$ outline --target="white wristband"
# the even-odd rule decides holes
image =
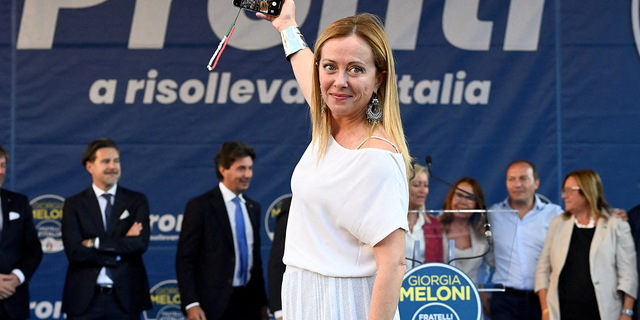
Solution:
[[[295,26],[291,26],[280,32],[280,33],[283,46],[287,60],[289,60],[291,55],[297,52],[306,48],[309,48],[302,35],[299,28]]]

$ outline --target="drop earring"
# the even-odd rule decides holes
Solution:
[[[383,113],[382,108],[379,104],[379,101],[377,97],[377,93],[374,92],[372,96],[371,102],[369,104],[366,109],[366,114],[369,121],[373,122],[377,122],[381,120]]]

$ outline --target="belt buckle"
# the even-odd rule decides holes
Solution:
[[[100,293],[110,294],[113,293],[113,285],[98,285],[98,289]]]

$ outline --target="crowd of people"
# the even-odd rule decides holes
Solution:
[[[493,319],[635,319],[634,303],[638,293],[638,268],[636,247],[638,243],[638,207],[631,210],[628,217],[635,230],[631,230],[625,210],[613,209],[607,204],[599,175],[591,170],[579,170],[569,173],[563,181],[562,196],[565,206],[564,210],[536,192],[540,183],[535,165],[527,160],[515,160],[507,167],[506,178],[508,196],[505,200],[490,207],[488,214],[495,238],[491,251],[484,233],[481,215],[468,211],[482,209],[485,198],[480,184],[474,178],[464,177],[455,182],[444,200],[441,214],[416,220],[414,215],[426,212],[425,207],[410,206],[408,222],[429,220],[441,230],[440,240],[424,228],[423,235],[407,234],[407,239],[417,239],[420,243],[406,241],[406,252],[411,253],[417,248],[419,262],[449,262],[449,240],[454,240],[455,265],[480,285],[489,282],[503,284],[506,290],[490,294],[481,292],[484,315]],[[432,252],[444,252],[444,257],[429,258],[422,249],[435,243],[443,245]],[[427,192],[410,186],[410,199],[425,199]],[[492,279],[477,279],[482,266],[490,266]],[[428,176],[420,177],[416,175],[409,185],[428,185]],[[411,184],[414,179],[423,180],[420,184]],[[417,173],[423,169],[418,166]]]
[[[450,262],[450,252],[459,259],[455,264],[476,282],[481,265],[492,267],[492,282],[505,284],[505,291],[482,295],[484,314],[492,319],[632,319],[638,291],[637,244],[639,230],[637,208],[628,213],[612,210],[605,200],[601,178],[591,170],[573,171],[564,178],[562,192],[565,210],[536,193],[540,183],[534,164],[525,160],[514,160],[506,170],[507,199],[490,207],[488,220],[493,227],[493,248],[483,233],[483,220],[475,211],[486,208],[485,197],[479,182],[469,177],[460,178],[444,200],[442,216],[427,215],[424,204],[429,192],[429,176],[423,167],[412,164],[401,122],[393,53],[378,17],[365,13],[335,21],[321,33],[312,52],[297,27],[294,0],[285,0],[279,17],[257,13],[258,18],[269,20],[282,37],[285,53],[310,110],[313,138],[294,170],[291,182],[293,197],[288,200],[278,221],[269,267],[270,300],[265,291],[260,246],[260,205],[246,195],[253,175],[254,149],[242,142],[224,142],[214,160],[219,183],[211,190],[190,200],[186,205],[176,256],[176,273],[183,311],[189,320],[219,319],[240,320],[268,319],[268,299],[277,319],[399,319],[398,303],[403,276],[409,268],[424,262]],[[91,186],[66,200],[63,207],[62,238],[69,263],[63,293],[62,309],[69,319],[139,319],[142,311],[151,308],[147,277],[142,257],[150,242],[149,205],[146,196],[118,185],[121,171],[119,148],[110,139],[99,139],[88,144],[81,161],[93,180]],[[26,197],[2,189],[0,193],[0,319],[27,319],[29,314],[28,282],[43,257]],[[0,146],[0,187],[9,155]]]

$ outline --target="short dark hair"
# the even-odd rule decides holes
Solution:
[[[4,157],[6,160],[6,162],[9,162],[9,156],[8,152],[4,149],[2,145],[0,145],[0,158]]]
[[[516,164],[525,164],[529,165],[532,169],[532,170],[534,181],[539,179],[538,173],[535,165],[531,162],[525,159],[518,159],[513,161],[508,165],[507,170],[512,166]]]
[[[89,144],[83,153],[81,161],[83,166],[86,166],[86,162],[93,162],[96,158],[96,153],[99,149],[106,148],[113,148],[120,152],[115,142],[108,138],[102,138],[93,141]]]
[[[248,156],[253,160],[255,160],[255,153],[252,147],[245,143],[241,141],[230,141],[224,143],[214,158],[214,162],[216,166],[216,175],[219,180],[222,181],[223,177],[219,169],[220,166],[228,170],[234,162],[238,159]]]

